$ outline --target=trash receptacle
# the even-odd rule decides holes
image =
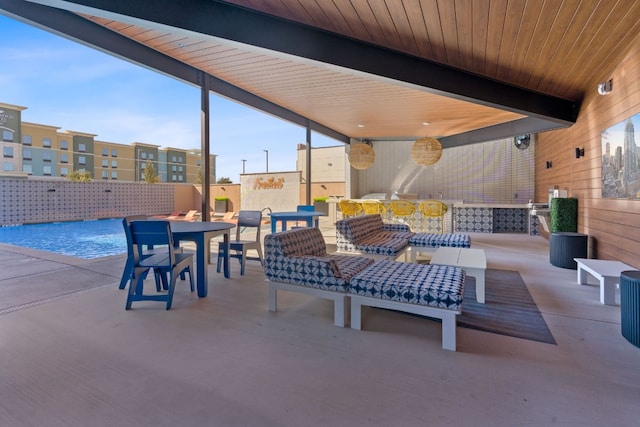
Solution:
[[[568,232],[555,232],[550,234],[550,263],[554,266],[571,269],[577,269],[577,265],[573,258],[587,258],[588,244],[588,235],[582,233]]]
[[[623,336],[632,344],[640,348],[640,271],[631,270],[633,271],[622,271],[620,279],[621,324],[621,331]]]

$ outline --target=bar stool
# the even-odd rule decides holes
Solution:
[[[353,217],[359,215],[363,213],[363,209],[361,204],[352,200],[344,199],[346,200],[341,200],[338,204],[338,208],[341,212],[343,218]]]
[[[394,200],[389,203],[389,208],[392,213],[393,221],[406,224],[413,230],[413,217],[416,211],[416,207],[414,203],[406,200]]]
[[[440,228],[439,232],[444,233],[445,224],[444,217],[448,210],[448,208],[446,204],[437,200],[426,200],[421,202],[420,201],[418,208],[421,213],[423,217],[422,223],[422,227],[425,232],[429,231],[430,226],[428,218],[440,218]]]
[[[387,210],[383,203],[378,200],[373,199],[361,200],[361,205],[363,209],[364,214],[378,214],[382,215],[386,214]]]

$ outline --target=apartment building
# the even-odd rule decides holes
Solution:
[[[65,179],[72,171],[87,171],[96,180],[144,181],[144,172],[146,167],[152,165],[157,174],[160,182],[177,183],[200,183],[202,179],[201,170],[201,151],[197,149],[184,149],[139,142],[127,144],[96,140],[97,134],[68,130],[62,130],[58,127],[49,125],[25,122],[21,120],[22,112],[28,108],[0,102],[0,128],[1,134],[0,145],[2,152],[2,174],[49,177]],[[216,182],[215,155],[210,155],[210,182]]]

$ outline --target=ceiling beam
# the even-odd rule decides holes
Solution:
[[[201,83],[198,79],[199,70],[123,36],[67,10],[42,5],[34,2],[14,0],[0,0],[0,13],[12,18],[122,59],[189,84],[200,87]],[[210,76],[209,84],[212,92],[305,128],[309,122],[313,131],[345,143],[349,142],[349,137],[328,127],[309,120],[303,116],[215,77]]]
[[[286,54],[367,74],[447,97],[501,109],[556,123],[560,126],[567,126],[576,122],[580,107],[579,103],[514,86],[447,66],[275,17],[216,0],[132,0],[117,2],[110,0],[40,0],[45,3],[79,12],[92,13],[100,16],[119,15],[121,20],[129,18],[154,23]]]

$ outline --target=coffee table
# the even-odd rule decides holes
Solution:
[[[599,281],[600,289],[600,303],[608,305],[615,305],[615,289],[620,280],[620,276],[623,271],[632,270],[636,270],[635,268],[619,261],[613,260],[606,260],[579,258],[573,258],[577,265],[577,282],[580,284],[587,284],[587,272]]]
[[[431,259],[430,263],[433,264],[453,266],[462,268],[466,274],[476,279],[476,299],[478,303],[485,303],[485,284],[486,258],[484,250],[478,249],[441,247],[436,250]]]

